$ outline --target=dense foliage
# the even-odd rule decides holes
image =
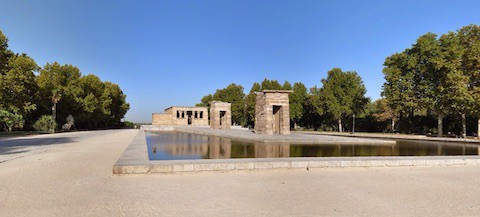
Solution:
[[[8,47],[8,39],[0,30],[0,111],[2,111],[2,119],[0,123],[6,130],[19,129],[31,130],[34,124],[41,116],[45,120],[44,115],[52,115],[52,106],[56,106],[56,126],[62,126],[69,115],[75,118],[75,128],[80,129],[117,128],[123,126],[121,120],[129,109],[129,105],[126,101],[126,96],[122,91],[119,86],[110,82],[104,82],[94,75],[83,75],[77,67],[68,64],[62,65],[56,62],[47,64],[40,68],[34,60],[25,54],[14,54]],[[15,119],[16,124],[11,125],[11,119]]]
[[[5,110],[1,110],[0,108],[0,126],[3,125],[2,129],[3,128],[6,131],[11,132],[13,129],[18,128],[22,128],[24,124],[23,116],[21,115],[12,113]]]
[[[462,28],[455,32],[450,32],[440,36],[430,33],[420,36],[412,46],[400,53],[393,54],[386,59],[383,71],[386,81],[384,85],[382,95],[387,99],[386,104],[390,109],[393,117],[399,117],[400,122],[396,129],[403,132],[423,132],[428,131],[435,133],[432,129],[432,125],[419,123],[418,120],[430,119],[435,115],[437,120],[437,134],[442,137],[444,129],[444,119],[452,120],[461,119],[461,136],[465,137],[467,133],[467,116],[476,117],[480,126],[479,110],[480,106],[480,26],[471,25]],[[447,126],[450,131],[453,124]],[[479,126],[475,127],[480,130]]]
[[[286,80],[282,86],[277,80],[264,79],[261,83],[254,82],[247,96],[243,92],[243,86],[232,84],[225,88],[217,90],[213,95],[211,94],[204,96],[198,106],[209,106],[209,101],[216,100],[232,103],[232,123],[250,127],[254,127],[256,92],[264,90],[293,90],[294,92],[289,95],[290,107],[290,115],[292,128],[297,128],[297,124],[304,127],[317,128],[322,125],[326,129],[335,129],[342,130],[342,124],[341,120],[347,119],[349,115],[356,113],[361,114],[363,109],[370,100],[364,96],[366,90],[360,77],[354,72],[344,72],[338,68],[330,70],[328,79],[322,80],[323,87],[319,89],[313,87],[309,92],[303,83],[299,82],[295,82],[293,86]],[[342,105],[335,108],[334,105]],[[239,114],[238,116],[233,114]]]
[[[38,131],[48,132],[52,132],[56,127],[56,124],[51,115],[43,115],[34,123],[33,128]]]

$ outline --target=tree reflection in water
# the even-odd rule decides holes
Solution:
[[[234,140],[227,138],[194,134],[174,132],[147,132],[147,143],[150,160],[202,159],[256,158],[302,157],[326,157],[359,156],[428,156],[451,155],[480,155],[480,146],[468,144],[449,143],[441,142],[413,141],[401,140],[394,145],[371,145],[367,144],[363,145],[343,144],[304,144],[274,143],[254,142]]]

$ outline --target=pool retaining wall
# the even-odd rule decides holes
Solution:
[[[113,167],[113,174],[136,174],[159,173],[197,172],[208,171],[228,171],[251,170],[299,169],[320,168],[375,167],[404,167],[427,166],[450,166],[473,165],[480,165],[480,156],[415,156],[361,157],[305,157],[283,158],[253,158],[231,159],[211,159],[189,160],[178,160],[150,161],[148,157],[146,139],[144,130],[139,130],[139,132]]]

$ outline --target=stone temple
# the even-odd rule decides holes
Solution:
[[[164,113],[152,113],[152,125],[182,125],[203,126],[208,126],[208,111],[207,107],[189,107],[177,106],[173,106],[165,109]]]
[[[264,90],[261,92],[256,92],[255,119],[255,133],[260,134],[280,134],[289,135],[290,133],[289,101],[289,94],[294,91],[288,90]]]
[[[164,113],[152,113],[152,125],[195,126],[210,126],[211,129],[232,129],[231,103],[216,101],[212,101],[209,115],[207,107],[196,107],[174,106],[165,109]],[[255,125],[254,132],[257,134],[269,134],[267,135],[277,134],[290,135],[289,94],[294,91],[288,90],[264,90],[260,92],[255,92],[256,96],[255,115]],[[209,123],[210,116],[210,125]]]
[[[217,101],[213,101],[211,102],[210,115],[210,127],[213,129],[230,129],[231,123],[232,123],[231,116],[231,103]]]

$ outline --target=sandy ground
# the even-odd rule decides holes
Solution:
[[[0,163],[0,216],[480,216],[480,167],[475,166],[444,167],[327,169],[229,172],[225,173],[209,172],[189,174],[150,175],[128,175],[118,176],[112,174],[112,166],[136,134],[136,130],[116,130],[65,134],[60,136],[65,143],[60,142],[56,145],[39,148],[43,151],[25,151],[22,156]],[[12,143],[0,139],[0,147]],[[21,139],[33,141],[39,137],[26,137]],[[47,139],[54,135],[45,135],[40,139]]]

